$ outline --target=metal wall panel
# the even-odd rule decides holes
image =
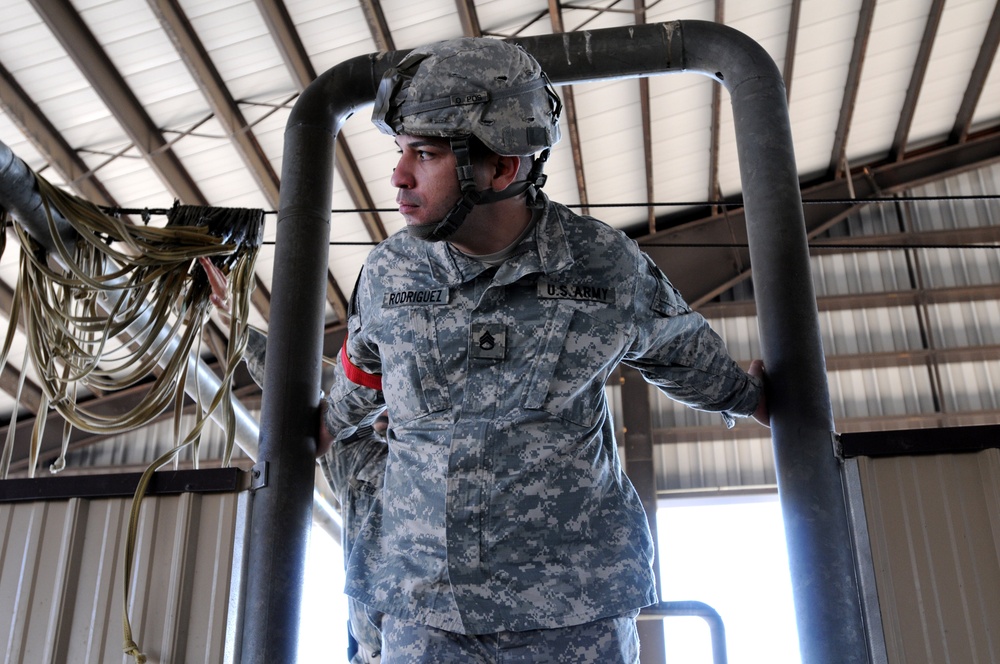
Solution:
[[[1000,450],[993,449],[973,454],[858,459],[858,463],[887,656],[890,664],[920,662],[924,664],[991,664],[1000,660],[1000,517]]]
[[[775,489],[777,482],[772,443],[769,437],[750,439],[687,442],[666,444],[656,442],[654,433],[654,459],[656,470],[656,484],[658,495],[694,492],[715,492],[738,489]]]
[[[131,498],[85,499],[73,499],[0,504],[0,639],[8,642],[4,662],[12,664],[98,664],[133,661],[123,654],[122,603],[125,543]],[[129,610],[134,639],[151,662],[222,662],[224,658],[237,523],[241,517],[246,493],[186,494],[146,497],[140,516]]]

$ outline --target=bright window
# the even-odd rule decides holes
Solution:
[[[725,625],[729,664],[800,664],[800,659],[781,510],[776,494],[749,496],[670,499],[660,501],[657,518],[663,601],[693,600],[706,603],[719,612]],[[667,664],[712,664],[711,638],[707,623],[701,618],[667,618],[664,622]]]
[[[314,524],[311,531],[304,575],[305,583],[303,591],[300,627],[298,657],[298,662],[347,662],[347,637],[348,603],[343,591],[345,578],[343,552],[339,544],[321,527]]]

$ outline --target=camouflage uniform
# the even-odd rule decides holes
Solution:
[[[364,520],[382,486],[387,453],[386,441],[372,430],[372,422],[379,411],[370,412],[355,428],[343,431],[338,445],[320,459],[321,469],[339,504],[343,523],[342,544],[345,565]],[[349,598],[349,664],[378,664],[381,653],[381,635],[367,614],[366,608],[354,598]],[[252,327],[243,358],[254,381],[263,388],[267,337]]]
[[[399,618],[466,635],[567,627],[627,613],[656,601],[651,565],[653,548],[642,504],[620,465],[604,385],[619,361],[634,367],[668,395],[696,408],[722,412],[728,420],[754,412],[761,386],[730,358],[722,342],[633,241],[602,223],[544,199],[534,229],[503,264],[495,268],[460,253],[446,243],[426,243],[399,232],[373,250],[365,264],[336,381],[328,398],[327,425],[332,432],[348,430],[380,403],[382,394],[346,379],[344,369],[379,375],[390,415],[389,450],[384,487],[361,530],[348,564],[347,593],[367,606]]]

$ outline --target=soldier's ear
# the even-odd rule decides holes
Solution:
[[[491,188],[495,191],[501,191],[505,189],[516,179],[520,166],[520,157],[514,156],[506,156],[498,155],[491,184]]]

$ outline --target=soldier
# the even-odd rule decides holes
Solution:
[[[759,360],[745,373],[729,356],[722,341],[687,304],[649,257],[622,233],[549,200],[540,190],[549,149],[559,138],[560,101],[535,60],[520,47],[500,40],[463,38],[414,50],[383,77],[375,103],[373,122],[394,138],[401,154],[391,178],[406,227],[371,251],[355,291],[347,336],[327,402],[325,424],[335,449],[374,408],[389,406],[388,455],[383,487],[365,520],[349,560],[346,592],[381,617],[384,663],[494,661],[638,662],[636,614],[654,601],[653,548],[643,507],[620,465],[604,386],[620,361],[634,368],[668,395],[695,408],[721,413],[728,423],[751,414],[767,423]]]

